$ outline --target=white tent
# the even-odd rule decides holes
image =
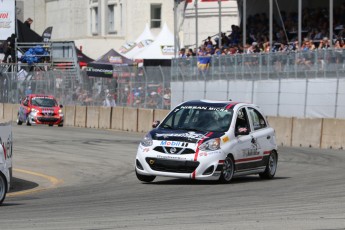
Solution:
[[[129,42],[123,45],[120,49],[120,53],[126,57],[131,59],[140,52],[144,50],[147,47],[154,41],[154,37],[151,32],[147,23],[144,30],[135,41],[133,44],[133,42]]]
[[[161,31],[157,37],[154,42],[153,42],[146,48],[141,52],[134,56],[133,59],[172,59],[174,56],[174,35],[169,30],[166,23],[165,23]]]

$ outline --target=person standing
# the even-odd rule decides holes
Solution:
[[[23,23],[29,28],[30,28],[32,23],[33,23],[33,20],[30,18],[29,18]]]
[[[5,55],[2,62],[7,63],[7,60],[10,55],[11,57],[11,62],[15,62],[15,48],[16,36],[17,35],[13,34],[11,36],[7,38],[7,39],[4,43],[4,52]]]

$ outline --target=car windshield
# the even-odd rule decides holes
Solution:
[[[36,97],[32,98],[32,105],[36,106],[47,107],[53,107],[57,106],[57,102],[52,98],[42,97]]]
[[[169,129],[173,129],[195,131],[204,131],[225,132],[229,129],[230,123],[232,119],[233,113],[233,109],[225,109],[220,107],[204,106],[181,106],[174,109],[165,120],[161,123],[160,128]]]

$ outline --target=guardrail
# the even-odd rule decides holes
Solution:
[[[110,129],[122,131],[137,132],[148,132],[151,128],[153,120],[162,120],[168,114],[169,110],[119,107],[85,106],[66,106],[63,108],[65,116],[64,125],[67,126],[87,128],[93,128]],[[343,149],[345,146],[345,120],[329,118],[311,118],[279,117],[273,117],[269,116],[268,120],[271,126],[275,128],[277,141],[278,146],[301,147],[305,147],[331,149]],[[0,103],[0,118],[9,121],[16,121],[19,104],[14,104]]]

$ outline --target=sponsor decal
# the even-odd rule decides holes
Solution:
[[[217,107],[203,106],[181,106],[181,109],[194,109],[203,110],[216,111],[220,111],[220,112],[224,111],[228,111],[228,109],[224,108]]]
[[[112,63],[118,64],[122,64],[123,62],[122,58],[119,56],[109,56],[108,59],[109,62]]]
[[[149,148],[145,148],[141,151],[145,152],[149,152]]]
[[[162,46],[161,47],[161,51],[163,55],[173,55],[174,53],[174,46],[166,45]]]
[[[173,137],[181,137],[189,139],[193,139],[202,140],[206,136],[202,134],[198,134],[194,132],[189,132],[187,133],[178,133],[162,134],[156,134],[156,137],[162,137],[166,138]]]
[[[9,159],[12,158],[12,134],[10,134],[7,139],[6,142],[1,139],[1,136],[0,139],[0,144],[3,149],[4,153],[5,159]]]
[[[168,147],[173,146],[180,147],[180,146],[184,147],[182,146],[187,146],[187,143],[175,141],[161,141],[160,145],[163,146],[170,146]]]
[[[208,156],[208,153],[206,152],[199,152],[199,156],[201,157],[204,156]]]
[[[157,158],[164,159],[168,159],[181,160],[185,160],[188,158],[178,156],[164,155],[165,156],[157,155]]]

